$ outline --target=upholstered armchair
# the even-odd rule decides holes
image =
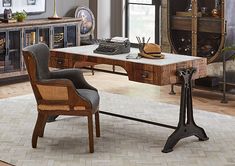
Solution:
[[[29,77],[30,81],[37,103],[38,116],[33,133],[32,138],[32,147],[35,148],[37,147],[37,143],[38,137],[43,137],[45,125],[49,117],[56,117],[60,115],[86,116],[88,118],[89,148],[91,153],[94,152],[93,129],[93,114],[95,114],[96,134],[97,137],[100,137],[99,114],[99,95],[97,89],[88,84],[83,76],[82,72],[78,69],[67,69],[52,71],[50,71],[48,67],[49,53],[49,48],[44,44],[37,44],[35,45],[29,46],[23,49],[23,54]]]

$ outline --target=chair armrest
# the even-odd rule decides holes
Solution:
[[[88,101],[78,94],[78,93],[72,81],[68,79],[44,79],[36,82],[36,86],[41,96],[42,100],[40,100],[40,103],[43,104],[66,104],[70,106],[72,108],[76,105],[81,105],[89,107],[89,101]]]
[[[89,89],[98,91],[97,90],[97,89],[90,85],[85,79],[83,75],[83,72],[79,69],[64,69],[60,70],[52,71],[50,72],[51,76],[52,79],[65,78],[71,80],[76,88],[77,89]]]
[[[37,85],[41,85],[54,86],[68,87],[72,87],[75,88],[71,80],[67,79],[41,79],[41,80],[36,82]]]

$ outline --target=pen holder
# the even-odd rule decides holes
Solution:
[[[145,43],[140,43],[138,44],[139,52],[142,53],[143,53],[143,48],[144,50]]]

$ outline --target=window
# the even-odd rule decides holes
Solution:
[[[141,37],[145,37],[145,41],[150,37],[149,43],[150,42],[155,43],[159,43],[160,38],[159,36],[160,24],[159,26],[160,18],[160,10],[161,0],[126,0],[126,16],[125,23],[126,21],[125,28],[125,35],[130,39],[131,43],[137,43],[136,35],[137,36]]]

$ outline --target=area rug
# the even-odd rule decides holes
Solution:
[[[0,160],[0,166],[15,166],[13,165],[8,163]]]
[[[161,152],[167,138],[174,130],[156,126],[113,117],[101,114],[100,118],[101,124],[101,138],[95,138],[95,153],[89,154],[88,147],[87,118],[82,117],[60,116],[57,121],[47,124],[45,131],[44,137],[38,139],[38,146],[35,150],[31,146],[31,137],[36,119],[36,103],[33,95],[28,95],[0,100],[0,160],[2,160],[18,166],[114,166],[175,166],[216,165],[220,166],[224,165],[229,166],[235,165],[235,117],[195,110],[195,119],[198,125],[204,128],[210,139],[200,143],[196,137],[192,137],[181,140],[175,147],[173,152],[165,154]],[[166,123],[172,125],[176,125],[178,121],[179,106],[162,103],[156,101],[139,98],[101,92],[101,103],[100,110],[132,116],[158,122]]]

